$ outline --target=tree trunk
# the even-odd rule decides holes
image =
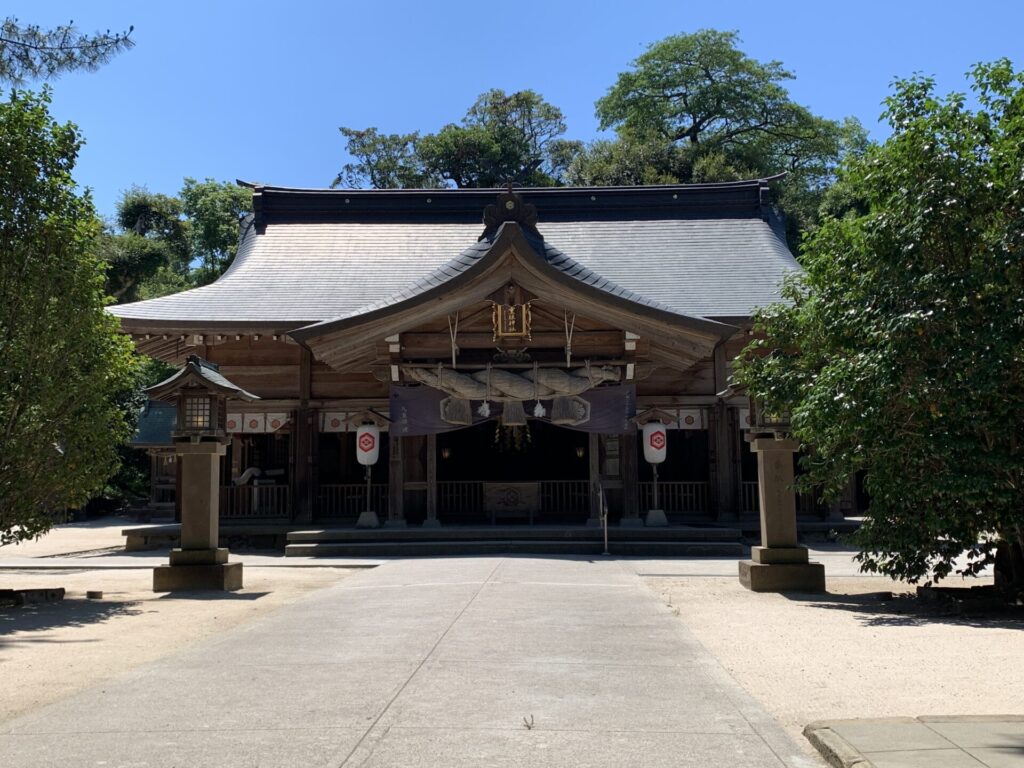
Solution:
[[[1024,593],[1024,547],[1020,536],[1006,536],[997,544],[994,572],[995,587],[1012,595]]]

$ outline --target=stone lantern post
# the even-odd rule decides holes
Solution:
[[[233,384],[221,375],[215,365],[195,356],[190,356],[181,370],[166,380],[146,390],[151,399],[168,401],[176,403],[176,427],[172,434],[174,449],[181,468],[181,546],[171,550],[169,564],[154,568],[154,592],[200,589],[238,590],[242,587],[242,563],[228,563],[228,549],[219,547],[219,516],[220,462],[230,438],[225,429],[226,403],[228,399],[254,400],[258,398]]]
[[[789,437],[789,416],[768,414],[751,399],[752,428],[747,438],[757,456],[758,467],[761,546],[751,547],[751,560],[739,562],[739,579],[744,586],[752,590],[765,592],[802,591],[820,592],[825,590],[824,565],[809,562],[807,548],[797,543],[796,496],[794,489],[794,455],[800,444]]]

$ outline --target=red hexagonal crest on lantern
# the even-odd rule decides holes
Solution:
[[[651,447],[656,450],[660,450],[664,448],[666,444],[666,434],[662,431],[656,431],[651,434],[649,440]]]
[[[364,432],[360,437],[358,443],[360,450],[367,453],[373,450],[375,445],[375,438],[370,432]]]

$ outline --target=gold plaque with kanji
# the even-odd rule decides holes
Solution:
[[[493,302],[492,307],[493,327],[494,331],[493,340],[498,341],[504,339],[530,339],[530,326],[531,322],[530,307],[530,301],[523,304],[500,304]]]

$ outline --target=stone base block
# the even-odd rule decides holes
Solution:
[[[385,521],[385,527],[390,528],[408,528],[407,521],[403,518],[401,519],[389,519]]]
[[[356,528],[380,528],[380,521],[376,512],[372,511],[363,511],[360,515],[356,523]]]
[[[824,565],[819,563],[786,563],[774,564],[756,563],[750,560],[739,561],[739,581],[745,587],[756,592],[824,592],[826,587]]]
[[[802,546],[784,547],[751,546],[751,558],[755,563],[764,564],[799,564],[808,562],[808,549]]]
[[[668,521],[664,511],[659,509],[655,510],[649,510],[646,515],[645,522],[645,526],[650,527],[662,527],[668,525]]]
[[[624,517],[620,520],[619,525],[621,527],[634,527],[638,528],[644,526],[644,521],[638,516],[636,517]]]
[[[424,528],[440,528],[441,524],[438,519],[434,518],[435,519],[425,519],[421,526]]]
[[[227,563],[229,551],[227,548],[201,549],[189,549],[173,548],[170,552],[169,562],[171,566],[186,565],[214,565]]]
[[[167,592],[193,590],[212,590],[233,591],[243,588],[243,564],[239,562],[203,565],[167,565],[154,568],[153,588],[155,592]]]

